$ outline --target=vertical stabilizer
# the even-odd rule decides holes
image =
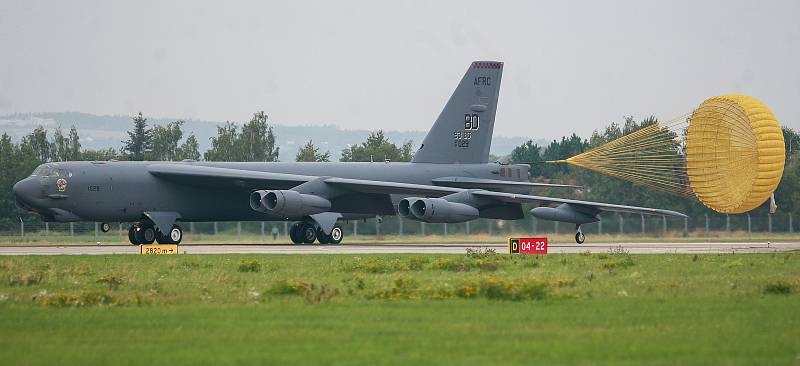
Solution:
[[[471,65],[423,141],[421,146],[414,156],[412,162],[423,163],[487,163],[489,154],[502,73],[503,63],[491,61],[475,61]]]

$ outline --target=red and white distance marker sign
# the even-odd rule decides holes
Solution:
[[[508,238],[508,244],[509,254],[547,254],[548,246],[548,240],[545,236],[541,238]]]

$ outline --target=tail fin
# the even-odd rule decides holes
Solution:
[[[473,62],[447,103],[411,161],[418,163],[487,163],[489,154],[503,66],[502,62],[482,61]]]

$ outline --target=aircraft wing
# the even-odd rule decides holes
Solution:
[[[520,203],[556,203],[561,204],[565,203],[576,206],[592,210],[630,213],[663,216],[664,215],[687,218],[685,214],[669,210],[632,206],[603,203],[559,198],[505,193],[481,190],[471,192],[477,196],[493,199],[505,202]]]
[[[227,187],[231,186],[250,189],[288,189],[317,178],[316,176],[312,176],[266,172],[185,164],[151,164],[147,168],[152,175],[184,184],[206,186]]]
[[[325,182],[351,191],[367,193],[408,195],[418,195],[430,197],[439,197],[458,192],[469,191],[476,196],[502,202],[515,203],[552,203],[561,204],[566,203],[592,211],[605,211],[652,215],[660,216],[664,215],[680,217],[688,217],[683,214],[675,211],[642,207],[610,204],[605,203],[539,196],[490,191],[480,189],[476,190],[460,188],[378,181],[338,178],[327,178]]]
[[[334,178],[325,179],[325,183],[341,187],[352,191],[366,193],[410,195],[420,195],[428,197],[439,197],[465,190],[460,188],[446,187],[405,183],[354,179],[332,177]]]
[[[344,178],[332,177],[323,179],[325,183],[354,192],[393,195],[416,195],[428,197],[440,197],[467,190],[476,196],[507,203],[555,203],[560,204],[565,203],[591,210],[620,212],[653,215],[665,215],[683,217],[688,217],[678,212],[667,210],[549,197],[455,187]],[[197,185],[229,186],[251,189],[289,189],[306,182],[320,178],[315,176],[276,173],[184,164],[152,164],[148,166],[148,171],[155,176],[186,184]],[[494,185],[492,180],[481,180],[468,183]],[[452,178],[444,178],[438,183],[451,182]],[[527,183],[521,185],[530,187]]]
[[[582,188],[582,186],[563,184],[556,184],[529,182],[499,180],[467,177],[442,177],[431,180],[436,186],[443,186],[474,189],[507,190],[518,189],[520,188],[529,190],[534,187],[547,188]]]

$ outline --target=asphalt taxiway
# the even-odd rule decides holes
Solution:
[[[244,244],[205,244],[203,245],[181,245],[178,252],[186,254],[387,254],[395,253],[400,254],[408,253],[427,254],[457,254],[464,253],[469,249],[492,249],[500,253],[507,252],[506,244],[382,244],[304,245]],[[680,253],[684,254],[701,253],[761,253],[795,251],[800,251],[800,242],[778,242],[716,243],[660,242],[658,243],[596,243],[574,244],[551,244],[548,249],[548,253],[579,253],[583,252],[606,253],[621,248],[630,253],[639,254]],[[0,255],[91,255],[114,254],[139,254],[138,246],[114,245],[67,245],[61,246],[53,245],[47,246],[19,245],[19,246],[0,246]]]

